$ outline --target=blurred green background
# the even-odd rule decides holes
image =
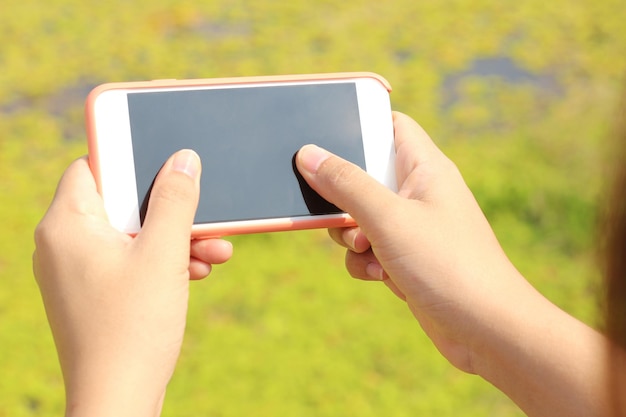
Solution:
[[[143,0],[90,2],[73,0],[3,0],[0,10],[0,290],[0,416],[61,416],[64,405],[62,381],[50,332],[31,271],[32,231],[49,203],[59,177],[70,161],[86,152],[83,113],[84,98],[90,89],[101,82],[169,78],[198,78],[343,71],[375,71],[393,84],[392,107],[413,116],[460,167],[510,257],[531,282],[562,308],[592,325],[599,325],[599,283],[594,249],[598,210],[605,185],[608,142],[620,99],[626,66],[626,32],[623,28],[623,0],[542,1],[451,0],[329,1],[212,0],[208,1]],[[343,270],[343,252],[330,243],[323,230],[233,237],[236,252],[230,263],[216,268],[209,280],[192,284],[188,331],[179,365],[169,388],[164,416],[280,416],[522,416],[509,400],[479,378],[459,373],[440,357],[403,304],[379,284],[353,281]]]

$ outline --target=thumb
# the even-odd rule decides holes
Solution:
[[[191,236],[191,228],[199,200],[201,164],[199,156],[193,150],[181,150],[170,157],[161,169],[155,180],[150,196],[146,216],[139,237],[145,240],[144,244],[152,245],[158,242],[166,242],[169,247],[174,242],[184,241],[187,246]]]
[[[309,185],[323,197],[351,215],[360,227],[367,230],[371,222],[380,217],[380,214],[393,207],[396,194],[377,181],[359,167],[325,150],[314,145],[306,145],[299,150],[296,159],[296,164],[300,172]]]

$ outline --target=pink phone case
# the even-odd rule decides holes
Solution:
[[[357,78],[372,78],[379,81],[390,93],[392,89],[388,81],[378,74],[367,72],[347,72],[343,73],[308,74],[272,76],[263,76],[207,79],[189,79],[185,80],[169,79],[134,82],[109,83],[98,86],[91,91],[86,100],[85,113],[88,142],[89,163],[99,191],[101,191],[101,179],[100,160],[96,144],[98,139],[96,133],[94,119],[94,106],[95,100],[102,92],[117,89],[142,89],[203,86],[253,84],[266,83],[310,81],[352,79]],[[349,215],[344,215],[336,218],[320,218],[316,216],[293,220],[278,219],[272,220],[231,222],[227,224],[216,223],[192,225],[192,238],[201,238],[218,237],[230,235],[322,228],[347,227],[357,225]]]

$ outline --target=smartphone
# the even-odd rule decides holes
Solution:
[[[152,184],[163,163],[175,152],[184,148],[194,149],[202,160],[200,199],[191,235],[197,238],[249,233],[346,226],[355,224],[351,217],[323,199],[304,182],[295,168],[295,155],[301,146],[312,142],[358,165],[378,181],[394,190],[396,186],[394,160],[393,127],[389,94],[391,88],[385,79],[374,73],[323,74],[194,80],[166,80],[105,84],[95,88],[87,98],[86,115],[90,164],[110,222],[116,229],[132,235],[138,233],[145,217]]]

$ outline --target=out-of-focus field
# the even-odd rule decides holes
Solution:
[[[607,171],[608,141],[620,98],[626,65],[626,35],[622,1],[468,0],[317,1],[225,0],[206,1],[146,0],[88,2],[71,0],[4,0],[0,8],[0,321],[0,417],[62,415],[64,403],[61,374],[40,298],[31,271],[32,231],[52,198],[57,180],[70,161],[86,152],[82,107],[86,93],[100,82],[164,78],[213,77],[341,71],[376,71],[393,84],[392,107],[416,118],[460,167],[510,257],[534,285],[565,310],[591,324],[598,325],[599,274],[594,263],[595,229]],[[343,268],[343,254],[319,231],[234,237],[235,255],[229,264],[217,267],[209,280],[193,284],[187,337],[177,371],[169,389],[163,414],[167,416],[519,416],[523,414],[505,397],[479,378],[460,373],[440,357],[404,305],[381,285],[352,281]]]

